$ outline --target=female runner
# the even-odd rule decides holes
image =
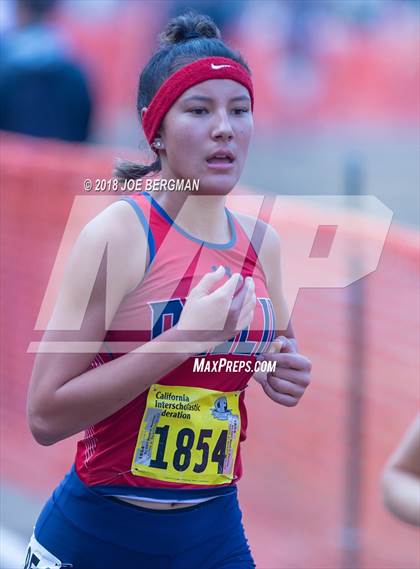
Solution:
[[[37,520],[27,553],[25,567],[72,567],[76,569],[164,568],[243,569],[255,566],[244,531],[236,486],[242,474],[240,447],[246,436],[245,390],[252,375],[257,356],[275,362],[275,372],[254,374],[269,398],[285,406],[295,406],[309,383],[310,361],[298,353],[291,327],[276,331],[275,320],[284,308],[280,287],[279,239],[273,229],[259,220],[228,211],[224,200],[237,183],[244,165],[253,128],[253,90],[249,68],[241,56],[222,43],[219,30],[208,17],[189,12],[170,21],[160,39],[160,45],[140,75],[138,109],[145,134],[157,157],[151,167],[122,162],[116,172],[120,179],[140,178],[158,171],[162,180],[183,181],[199,180],[199,192],[140,193],[116,201],[87,224],[78,237],[67,266],[60,294],[43,341],[77,342],[80,347],[98,342],[99,349],[66,349],[59,353],[38,353],[28,393],[28,418],[32,434],[40,444],[49,445],[84,430],[73,466],[47,502]],[[92,291],[89,284],[92,269],[99,266]],[[79,325],[75,314],[85,314]]]

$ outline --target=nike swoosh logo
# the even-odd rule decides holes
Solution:
[[[211,66],[212,69],[216,70],[226,67],[232,67],[231,65],[225,64],[220,65],[216,65],[212,63]]]

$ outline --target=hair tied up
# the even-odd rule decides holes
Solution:
[[[176,44],[183,44],[192,39],[221,39],[221,35],[220,31],[212,19],[208,16],[198,13],[194,10],[190,9],[185,13],[174,18],[169,21],[164,31],[160,34],[159,38],[161,47],[165,47]]]
[[[192,32],[187,32],[184,36],[184,40],[187,40],[194,39],[202,37],[202,34],[194,31],[190,31]]]

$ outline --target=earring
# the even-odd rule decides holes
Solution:
[[[162,146],[162,142],[160,140],[156,140],[153,142],[153,146],[156,148],[161,148]]]

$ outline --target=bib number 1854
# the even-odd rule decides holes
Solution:
[[[224,392],[189,386],[162,386],[154,383],[150,388],[140,427],[132,462],[131,474],[164,481],[191,484],[213,485],[230,483],[233,479],[233,472],[240,434],[239,392]]]
[[[176,447],[172,459],[172,464],[175,470],[182,472],[188,469],[191,463],[192,451],[195,440],[195,434],[193,430],[189,428],[183,428],[178,433],[176,440]],[[210,452],[210,446],[206,439],[210,439],[213,434],[213,429],[201,429],[195,447],[196,451],[202,451],[201,462],[195,463],[192,469],[194,473],[200,473],[205,471],[209,460]],[[155,433],[159,436],[158,451],[155,459],[150,460],[150,467],[154,468],[167,469],[169,463],[164,460],[168,437],[169,425],[160,427],[156,427]],[[226,447],[228,431],[224,428],[220,433],[212,451],[210,460],[217,464],[217,471],[220,475],[223,471],[224,462],[226,457]]]

